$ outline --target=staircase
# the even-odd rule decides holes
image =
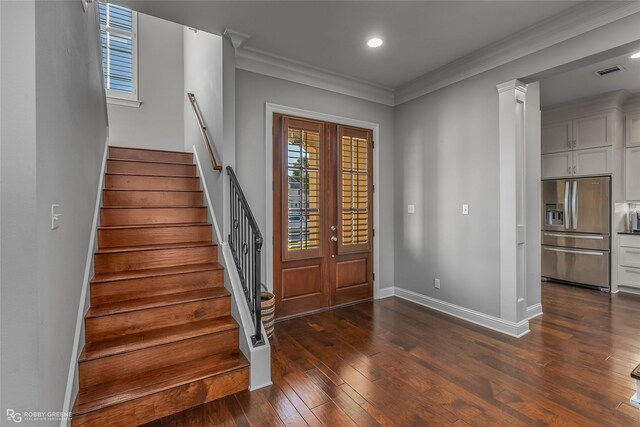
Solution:
[[[142,424],[237,392],[248,388],[248,362],[239,351],[239,329],[230,313],[230,296],[223,286],[224,270],[217,262],[218,248],[212,241],[212,227],[207,220],[207,210],[191,153],[110,147],[98,233],[98,249],[94,256],[94,276],[90,285],[90,307],[85,318],[85,345],[79,360],[79,390],[73,410],[72,426],[130,426]]]

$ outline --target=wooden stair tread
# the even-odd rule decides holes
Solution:
[[[203,190],[176,190],[164,189],[160,190],[148,189],[139,189],[125,188],[127,189],[119,188],[105,188],[104,191],[115,192],[143,192],[166,193],[203,193]]]
[[[176,209],[185,208],[189,209],[196,208],[207,208],[203,205],[141,205],[135,206],[102,206],[101,208],[102,210],[109,209]]]
[[[640,363],[631,373],[631,377],[639,381],[640,381]]]
[[[86,314],[86,318],[98,317],[134,311],[179,304],[190,302],[226,297],[230,295],[223,286],[221,287],[198,289],[179,293],[155,295],[136,299],[132,299],[94,306],[92,305]]]
[[[132,159],[112,157],[108,157],[107,160],[123,162],[146,163],[160,164],[179,165],[183,165],[194,166],[194,162],[186,162],[164,161],[158,161],[146,159],[143,160],[139,159]]]
[[[207,222],[195,222],[193,223],[170,223],[152,224],[130,225],[99,226],[98,229],[101,230],[109,230],[132,229],[160,228],[190,227],[201,226],[206,226],[211,225]]]
[[[149,372],[144,375],[133,377],[126,382],[120,381],[100,384],[79,390],[72,414],[76,416],[146,396],[189,383],[220,375],[228,372],[249,367],[248,363],[242,353],[238,352],[218,354]]]
[[[110,148],[125,150],[137,151],[158,152],[166,153],[181,154],[192,154],[191,152],[185,151],[181,151],[161,149],[147,148],[129,147],[113,145],[109,145],[109,149]]]
[[[192,176],[176,175],[160,175],[162,174],[154,175],[149,175],[132,173],[118,172],[106,172],[105,175],[127,176],[142,177],[146,178],[147,177],[171,178],[178,178],[197,179],[199,180],[200,178],[196,176],[190,177]],[[113,188],[105,188],[106,189],[110,190]]]
[[[218,245],[210,241],[203,241],[201,242],[191,242],[179,243],[159,244],[149,245],[129,246],[125,246],[109,248],[100,248],[94,253],[99,254],[117,253],[128,252],[133,252],[154,250],[173,249],[178,249],[196,247],[214,247]]]
[[[90,342],[86,344],[78,361],[83,362],[100,358],[137,350],[154,346],[221,332],[238,329],[238,325],[231,316],[223,316],[215,319],[208,319],[200,321],[176,325],[133,334],[124,335],[114,338],[98,341]]]
[[[179,274],[224,269],[219,263],[205,263],[203,264],[194,264],[179,266],[166,267],[151,269],[133,270],[111,273],[107,273],[95,274],[92,280],[92,283],[110,282],[113,281],[144,278]]]

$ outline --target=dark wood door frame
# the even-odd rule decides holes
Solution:
[[[359,128],[311,119],[274,113],[272,134],[273,222],[273,261],[272,278],[276,297],[277,317],[281,319],[371,299],[374,295],[375,286],[374,263],[379,258],[375,256],[374,218],[377,205],[374,195],[373,129]],[[314,245],[293,251],[290,247],[290,215],[291,204],[287,163],[291,166],[290,136],[289,129],[295,134],[303,131],[309,140],[320,140],[315,150],[320,157],[313,162],[321,168],[308,183],[306,193],[313,194],[313,181],[321,210],[315,216],[304,215],[305,222],[313,217],[319,228],[316,235],[319,241]],[[305,151],[310,163],[313,156]],[[350,218],[345,224],[342,218]]]

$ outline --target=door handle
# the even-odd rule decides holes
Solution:
[[[333,236],[329,239],[333,242],[337,242],[338,238],[335,236]]]
[[[330,228],[331,231],[334,232],[337,230],[336,226],[334,225],[333,224]]]
[[[565,181],[565,190],[564,211],[564,219],[565,229],[570,229],[569,218],[569,197],[570,185],[569,181]]]
[[[585,255],[600,256],[604,256],[603,252],[588,251],[576,250],[571,250],[555,248],[544,247],[544,250],[555,252],[565,253],[576,254]]]
[[[577,229],[578,223],[578,217],[577,196],[577,181],[573,181],[572,202],[572,220],[573,230]]]
[[[545,231],[544,236],[555,237],[567,237],[575,239],[599,240],[604,240],[604,237],[599,235],[590,236],[581,235],[577,235],[570,233],[546,233]]]

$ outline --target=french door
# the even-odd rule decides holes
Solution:
[[[320,121],[274,114],[273,154],[274,210],[274,291],[276,298],[276,314],[278,318],[293,316],[368,299],[373,296],[373,235],[372,130],[356,128]]]

